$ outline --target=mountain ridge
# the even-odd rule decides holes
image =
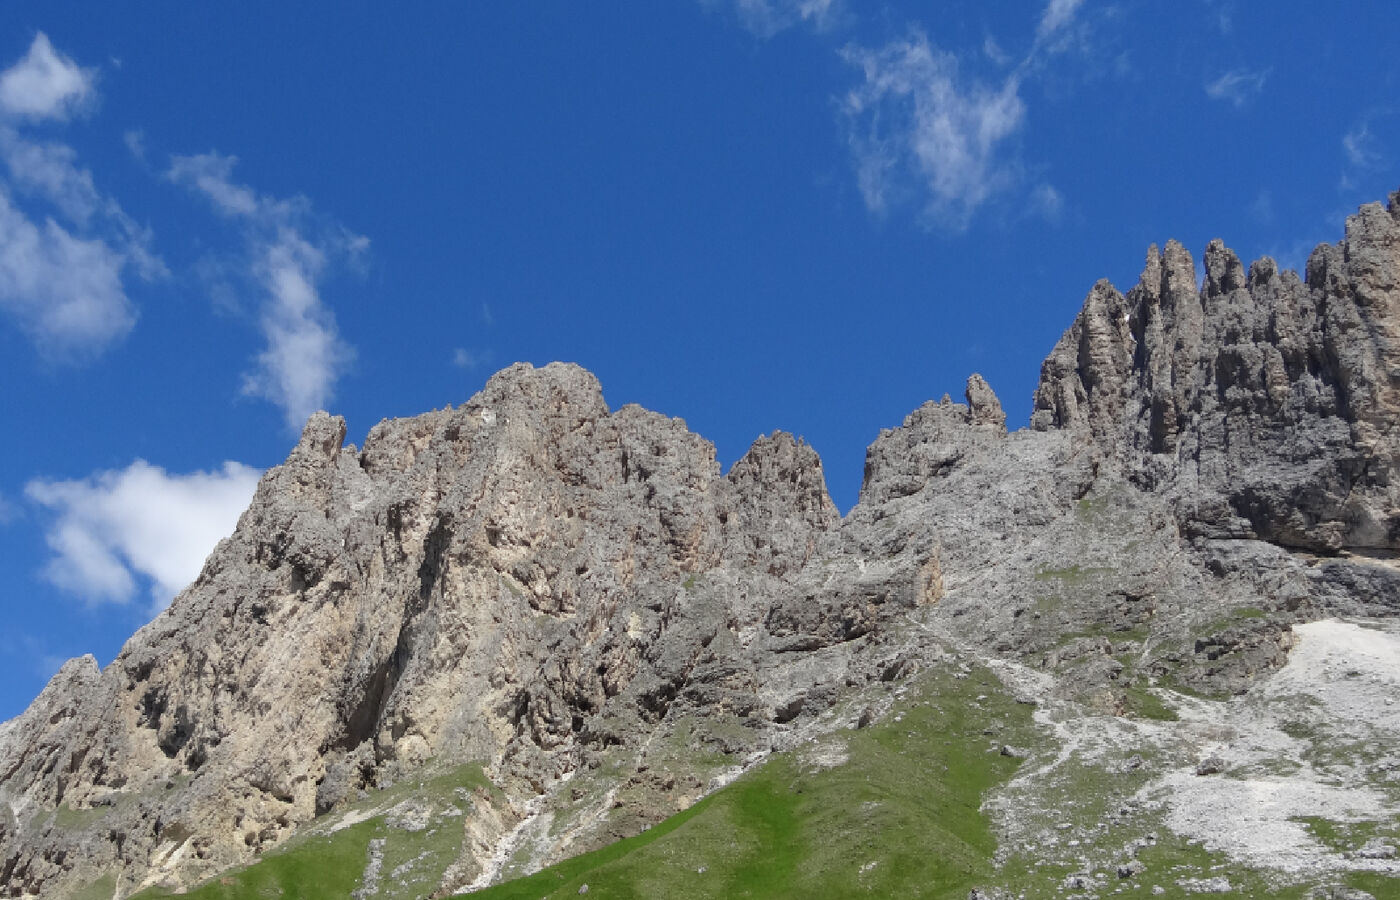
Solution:
[[[1030,427],[1009,433],[996,394],[973,374],[962,403],[929,401],[870,444],[858,504],[840,517],[813,449],[782,431],[761,438],[723,474],[711,445],[677,420],[630,405],[610,411],[596,378],[578,366],[517,364],[494,375],[468,403],[374,426],[361,449],[346,444],[343,419],[314,414],[285,463],[267,472],[233,536],[220,543],[195,581],[103,670],[90,655],[67,663],[24,714],[0,726],[0,881],[8,896],[71,896],[106,877],[116,898],[154,887],[186,888],[271,852],[319,820],[423,772],[479,764],[493,789],[473,793],[452,861],[438,875],[436,891],[476,887],[630,835],[695,802],[769,756],[879,713],[878,693],[960,654],[1033,666],[1055,682],[1039,702],[1071,703],[1088,715],[1143,718],[1161,681],[1198,693],[1243,696],[1288,663],[1294,625],[1336,615],[1393,617],[1400,606],[1400,481],[1400,225],[1400,192],[1349,219],[1344,241],[1314,250],[1304,279],[1263,260],[1246,269],[1219,241],[1207,246],[1202,288],[1181,245],[1150,250],[1142,279],[1125,295],[1101,281],[1044,363]]]

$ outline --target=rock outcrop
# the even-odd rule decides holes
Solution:
[[[724,474],[712,446],[679,421],[632,406],[610,411],[595,378],[575,365],[511,366],[464,405],[376,425],[360,449],[345,445],[345,422],[318,412],[284,464],[266,473],[235,534],[217,547],[196,581],[101,670],[90,656],[67,663],[25,714],[0,728],[0,896],[69,896],[104,877],[119,898],[155,884],[177,889],[253,859],[369,792],[451,766],[482,764],[496,790],[472,794],[457,857],[435,884],[445,892],[506,875],[507,849],[540,815],[561,817],[537,835],[532,867],[630,834],[691,803],[747,765],[829,723],[842,702],[908,677],[949,645],[1014,660],[1054,675],[1061,695],[1111,715],[1133,715],[1144,685],[1161,676],[1203,692],[1244,692],[1287,660],[1291,624],[1330,613],[1400,613],[1400,574],[1383,558],[1399,549],[1400,199],[1352,218],[1344,242],[1314,251],[1305,281],[1264,259],[1248,269],[1217,241],[1206,249],[1204,286],[1180,245],[1150,250],[1143,278],[1125,295],[1101,281],[1043,366],[1031,428],[1008,432],[1000,402],[980,375],[969,378],[964,403],[928,402],[870,445],[859,505],[842,519],[828,497],[817,453],[786,433],[762,437]]]
[[[1151,249],[1140,281],[1125,297],[1105,281],[1094,286],[1078,318],[1045,360],[1031,427],[1078,429],[1123,463],[1142,488],[1171,495],[1187,532],[1212,537],[1254,537],[1315,552],[1393,553],[1400,548],[1400,484],[1396,484],[1400,401],[1400,199],[1394,194],[1388,209],[1372,203],[1348,220],[1345,240],[1313,251],[1303,280],[1264,257],[1247,269],[1219,240],[1208,245],[1200,289],[1192,259],[1178,243]]]

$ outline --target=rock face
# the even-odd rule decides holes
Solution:
[[[73,844],[56,828],[39,834],[36,847],[17,846],[15,820],[3,824],[3,882],[12,894],[60,890],[77,856],[87,868],[142,873],[133,883],[183,882],[247,859],[363,788],[386,784],[435,760],[480,761],[536,786],[575,768],[590,748],[613,744],[704,683],[708,701],[744,715],[772,716],[749,661],[716,638],[716,628],[760,628],[769,593],[809,562],[820,536],[840,524],[814,451],[785,433],[764,437],[722,478],[711,446],[675,420],[631,406],[610,413],[595,378],[577,367],[555,364],[538,370],[523,364],[499,373],[467,406],[377,425],[361,450],[344,446],[345,423],[322,413],[312,417],[286,463],[267,473],[233,537],[219,545],[196,582],[133,639],[104,674],[90,657],[69,663],[24,717],[7,724],[0,756],[4,795],[18,820],[31,821],[35,810],[95,809],[120,826]],[[730,570],[749,574],[750,595],[697,600],[696,578]]]
[[[1264,258],[1247,269],[1219,240],[1208,245],[1201,289],[1190,255],[1176,242],[1150,252],[1139,283],[1125,297],[1105,281],[1094,286],[1079,316],[1044,363],[1031,427],[1081,430],[1120,460],[1142,487],[1171,495],[1187,532],[1215,537],[1251,537],[1321,552],[1393,552],[1400,548],[1400,488],[1395,479],[1400,440],[1396,427],[1400,397],[1400,199],[1394,194],[1387,209],[1373,203],[1349,219],[1343,242],[1318,247],[1308,261],[1305,281]]]
[[[1400,549],[1395,462],[1400,449],[1400,211],[1370,205],[1349,222],[1346,241],[1314,251],[1305,281],[1263,259],[1248,270],[1218,242],[1206,249],[1204,287],[1180,245],[1151,250],[1142,280],[1125,296],[1102,281],[1043,366],[1031,428],[1008,433],[1000,403],[980,375],[968,380],[965,404],[930,401],[870,445],[859,505],[843,520],[829,499],[816,452],[782,432],[762,438],[723,475],[711,445],[678,421],[632,406],[610,411],[594,376],[573,365],[511,366],[463,406],[376,425],[360,449],[345,445],[344,421],[317,413],[285,463],[267,473],[235,534],[213,552],[198,579],[100,671],[91,656],[69,662],[23,715],[0,728],[0,896],[68,896],[105,877],[118,898],[156,884],[179,889],[257,856],[360,796],[430,770],[480,763],[498,790],[474,796],[456,862],[443,873],[438,891],[485,885],[507,873],[498,861],[542,810],[561,818],[539,833],[537,865],[629,835],[696,800],[725,776],[686,760],[716,754],[734,771],[798,740],[844,700],[910,675],[945,646],[970,647],[1054,673],[1065,695],[1111,714],[1131,714],[1137,685],[1163,675],[1202,691],[1242,692],[1286,660],[1292,623],[1334,612],[1400,613],[1400,574],[1380,557]]]

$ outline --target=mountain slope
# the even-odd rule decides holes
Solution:
[[[593,376],[572,365],[512,366],[464,405],[375,426],[362,449],[344,445],[344,422],[316,414],[285,464],[268,472],[235,534],[213,552],[200,576],[102,672],[90,657],[68,663],[24,715],[0,727],[0,882],[6,896],[115,896],[190,888],[274,872],[304,846],[364,859],[351,879],[360,897],[477,889],[640,833],[786,750],[703,809],[745,809],[743,797],[854,727],[850,746],[901,732],[902,698],[920,693],[948,722],[1004,693],[1035,706],[1035,727],[997,739],[1007,717],[978,717],[988,748],[1028,762],[984,802],[995,846],[978,844],[964,875],[1018,890],[1057,889],[1132,856],[1105,841],[1146,841],[1139,855],[1196,852],[1167,834],[1194,836],[1249,871],[1317,882],[1348,870],[1399,873],[1385,858],[1317,851],[1314,870],[1191,828],[1189,784],[1175,780],[1217,750],[1264,764],[1303,760],[1273,788],[1285,793],[1342,777],[1344,797],[1316,803],[1330,829],[1393,820],[1400,799],[1384,747],[1400,734],[1400,722],[1329,713],[1268,694],[1295,647],[1330,646],[1339,633],[1292,627],[1340,615],[1378,618],[1382,636],[1400,604],[1400,510],[1394,485],[1400,313],[1400,199],[1353,216],[1343,243],[1314,252],[1305,281],[1262,260],[1248,271],[1218,243],[1208,248],[1203,289],[1181,247],[1150,252],[1143,280],[1125,296],[1101,282],[1044,365],[1031,428],[1010,433],[991,388],[973,375],[963,403],[929,402],[870,445],[860,503],[842,520],[827,496],[817,454],[787,434],[761,438],[727,474],[685,423],[633,407],[610,411]],[[952,665],[989,664],[997,677],[969,708]],[[936,726],[899,751],[937,765]],[[1308,733],[1269,751],[1284,717]],[[1388,685],[1390,644],[1381,641],[1372,681]],[[1259,787],[1268,771],[1209,774]],[[869,776],[883,779],[899,767],[867,759]],[[1258,719],[1254,733],[1229,724],[1233,715]],[[895,856],[873,858],[872,886]],[[1324,758],[1330,745],[1351,747],[1344,762]],[[795,830],[814,807],[795,805]]]

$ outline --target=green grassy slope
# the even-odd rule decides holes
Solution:
[[[458,857],[463,839],[462,821],[470,808],[472,792],[491,788],[478,765],[467,765],[429,777],[404,782],[374,794],[345,812],[375,813],[366,820],[331,833],[310,832],[293,839],[253,865],[221,875],[182,895],[151,888],[134,896],[131,900],[161,900],[177,896],[191,900],[258,900],[283,897],[304,900],[344,900],[363,884],[371,841],[379,841],[380,871],[375,898],[424,898],[435,890],[445,869]],[[391,820],[406,804],[418,810],[421,821],[410,828]]]
[[[1011,775],[1018,761],[998,753],[984,731],[994,726],[1000,741],[1029,736],[1031,712],[1004,694],[990,672],[976,671],[963,679],[944,671],[924,676],[874,727],[830,735],[811,750],[781,755],[696,806],[641,835],[476,894],[482,900],[516,900],[575,897],[586,883],[589,898],[728,898],[921,897],[965,899],[971,888],[990,881],[995,840],[979,807],[984,792]]]

